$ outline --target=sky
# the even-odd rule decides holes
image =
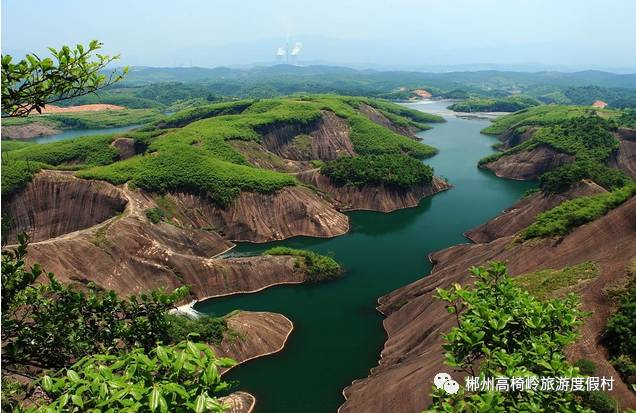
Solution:
[[[95,1],[79,0],[2,0],[1,43],[3,53],[43,52],[49,46],[84,43],[96,38],[104,43],[106,53],[121,55],[121,64],[151,66],[233,66],[273,63],[277,47],[284,45],[288,36],[290,43],[302,42],[298,64],[333,64],[364,68],[386,68],[442,71],[457,68],[557,69],[562,70],[602,69],[620,72],[636,72],[636,0],[348,0],[223,0],[124,0]]]

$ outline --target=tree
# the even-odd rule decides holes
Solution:
[[[445,337],[446,365],[480,379],[500,377],[536,378],[545,377],[572,377],[580,375],[578,369],[569,364],[564,355],[564,348],[575,340],[584,314],[579,310],[576,297],[572,295],[565,299],[541,301],[517,286],[509,276],[504,263],[494,262],[488,267],[471,268],[471,272],[477,279],[474,288],[468,289],[456,284],[449,289],[438,289],[438,297],[449,303],[447,307],[448,311],[456,316],[457,324]],[[566,412],[591,413],[590,409],[585,407],[576,393],[559,391],[479,391],[470,393],[462,389],[457,394],[449,394],[440,389],[433,393],[433,404],[427,412]]]
[[[218,369],[236,365],[233,360],[216,356],[209,343],[220,343],[227,328],[225,319],[204,317],[193,320],[169,313],[177,301],[182,300],[190,290],[186,285],[169,293],[159,290],[122,299],[112,291],[103,291],[88,283],[86,292],[59,283],[52,273],[45,273],[38,264],[26,265],[28,237],[21,233],[17,247],[2,251],[2,411],[20,411],[25,405],[36,404],[28,412],[136,411],[141,412],[220,412],[226,410],[216,396],[229,390],[231,384],[221,380]],[[200,343],[190,342],[195,337]]]
[[[189,293],[189,287],[183,286],[170,293],[160,290],[123,299],[112,291],[102,291],[92,284],[87,285],[88,292],[78,291],[57,281],[53,273],[44,273],[37,263],[27,269],[25,262],[28,242],[28,236],[19,235],[19,244],[15,249],[2,251],[2,367],[30,365],[40,368],[61,368],[88,354],[103,352],[113,352],[139,347],[149,352],[158,342],[170,343],[173,324],[168,312]]]
[[[27,54],[23,60],[14,63],[11,55],[1,55],[2,89],[2,117],[26,116],[36,110],[39,114],[45,105],[65,100],[95,92],[121,80],[127,72],[127,67],[119,71],[115,70],[106,75],[103,71],[108,64],[118,59],[119,55],[113,56],[103,55],[96,52],[103,44],[93,39],[86,48],[79,44],[73,49],[64,45],[59,51],[53,48],[48,48],[53,56],[42,59],[34,54]]]

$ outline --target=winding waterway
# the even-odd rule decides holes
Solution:
[[[236,309],[282,313],[294,322],[295,328],[282,352],[275,355],[253,360],[232,370],[226,378],[240,381],[239,388],[257,396],[256,413],[334,413],[343,401],[342,390],[354,380],[366,376],[369,369],[376,365],[386,336],[381,324],[382,319],[375,309],[378,297],[427,275],[431,268],[426,256],[431,252],[467,241],[462,233],[484,222],[515,202],[532,183],[500,179],[476,166],[479,159],[493,152],[491,146],[497,140],[478,133],[489,121],[459,119],[443,110],[447,103],[433,102],[408,105],[416,109],[444,114],[448,121],[420,134],[424,142],[437,147],[440,153],[424,162],[435,168],[435,173],[448,179],[455,186],[450,190],[423,200],[418,207],[386,214],[371,212],[350,212],[351,230],[348,234],[330,239],[297,238],[265,245],[240,244],[231,253],[235,255],[255,254],[276,245],[310,249],[320,253],[332,254],[347,270],[344,278],[323,284],[276,286],[260,292],[207,300],[194,306],[201,312],[220,315]]]

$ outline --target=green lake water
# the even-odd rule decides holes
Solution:
[[[116,133],[127,131],[139,126],[140,125],[129,125],[121,127],[93,129],[68,129],[59,134],[54,135],[42,136],[37,137],[26,140],[27,141],[38,143],[46,143],[58,141],[71,139],[84,136],[107,134]]]
[[[345,235],[330,239],[319,239],[302,237],[266,244],[239,244],[229,255],[251,255],[278,245],[307,249],[332,255],[347,269],[344,278],[322,284],[277,286],[260,292],[208,300],[194,305],[197,310],[205,313],[221,315],[236,309],[282,313],[294,322],[295,328],[282,352],[251,361],[232,370],[225,379],[240,381],[238,388],[257,396],[256,413],[334,413],[344,401],[341,391],[354,380],[365,377],[370,369],[376,365],[386,336],[382,326],[382,317],[375,309],[377,300],[380,296],[425,276],[432,268],[426,257],[431,252],[468,241],[461,235],[469,229],[479,225],[514,203],[533,184],[497,178],[489,172],[480,170],[476,166],[479,159],[493,152],[492,145],[497,139],[478,133],[489,121],[458,119],[444,112],[444,102],[409,105],[423,111],[445,113],[448,121],[420,134],[424,142],[437,147],[441,152],[424,162],[434,167],[436,174],[446,178],[454,185],[453,189],[423,200],[418,207],[386,214],[373,212],[349,212],[351,231]]]

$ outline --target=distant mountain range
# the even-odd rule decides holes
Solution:
[[[244,80],[273,79],[283,77],[298,77],[333,76],[366,79],[391,78],[398,82],[445,83],[449,82],[497,88],[508,87],[513,84],[524,85],[547,84],[565,86],[581,86],[594,85],[604,87],[615,87],[636,88],[636,73],[622,74],[593,70],[574,72],[543,71],[535,72],[502,71],[492,70],[444,72],[439,73],[411,71],[383,71],[372,69],[359,70],[340,66],[313,65],[308,66],[281,65],[259,66],[244,69],[223,67],[210,68],[194,67],[149,67],[139,66],[130,68],[126,81],[132,83],[181,82],[210,82]]]

